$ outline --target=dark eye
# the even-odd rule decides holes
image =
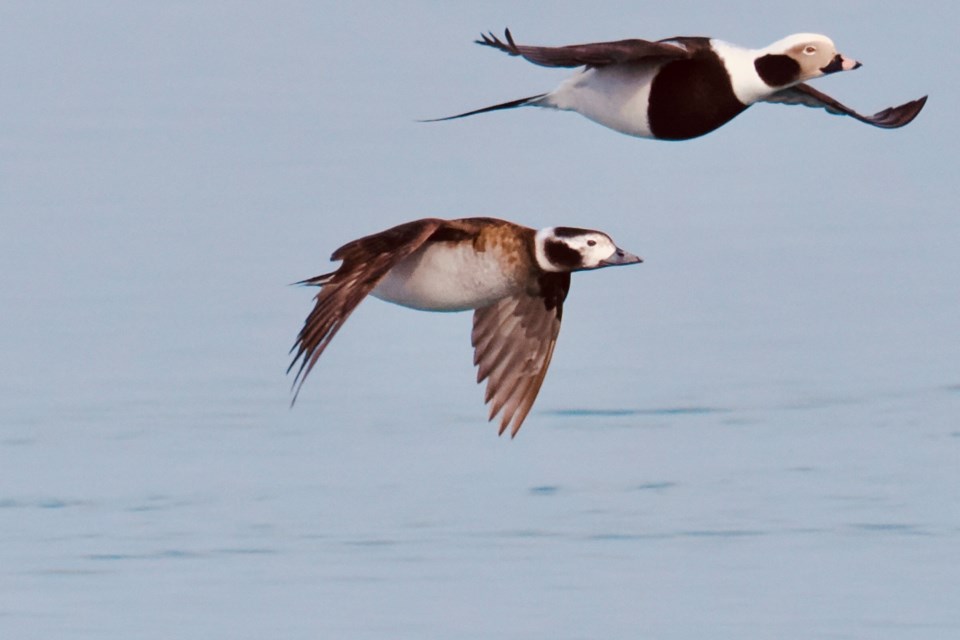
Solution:
[[[816,47],[811,45],[809,45],[804,48],[804,53],[810,55],[814,54],[816,51]]]
[[[587,245],[592,247],[596,245],[596,241],[591,239],[587,241]]]

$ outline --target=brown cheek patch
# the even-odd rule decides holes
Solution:
[[[759,75],[764,82],[772,87],[785,86],[797,81],[800,76],[801,68],[798,62],[789,56],[780,54],[768,54],[759,58],[755,62],[755,67]]]
[[[571,248],[562,241],[549,240],[544,243],[544,251],[549,261],[558,267],[564,268],[572,270],[581,266],[582,262],[581,256],[579,252]]]

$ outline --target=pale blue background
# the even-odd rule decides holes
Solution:
[[[956,161],[960,10],[954,2],[633,3],[580,3],[8,2],[0,5],[0,632],[2,638],[960,638],[960,220]],[[552,369],[518,439],[496,438],[471,367],[468,314],[431,316],[370,300],[352,317],[289,410],[288,350],[310,305],[311,292],[285,285],[329,269],[328,254],[345,241],[416,217],[494,215],[535,226],[558,224],[599,227],[647,261],[640,266],[575,276]],[[867,113],[930,93],[927,109],[906,129],[886,132],[806,108],[760,105],[708,137],[685,143],[659,143],[620,136],[572,114],[527,109],[438,124],[415,122],[549,90],[566,76],[471,44],[481,31],[506,27],[523,43],[562,44],[607,39],[706,34],[757,47],[796,31],[825,32],[864,68],[817,81],[815,86]]]

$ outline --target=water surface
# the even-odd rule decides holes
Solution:
[[[571,5],[546,13],[501,2],[468,8],[290,3],[274,6],[84,4],[12,4],[0,13],[0,310],[0,636],[14,638],[956,638],[960,632],[960,464],[960,266],[955,147],[957,90],[940,72],[956,65],[953,3],[925,12],[820,2],[758,13],[751,2],[726,10]],[[291,410],[287,352],[310,305],[311,292],[286,284],[328,270],[327,255],[347,240],[418,216],[496,215],[534,226],[565,224],[602,228],[646,261],[641,266],[575,276],[553,365],[535,408],[515,441],[496,437],[473,379],[467,314],[422,314],[371,300],[359,308],[318,365]],[[564,76],[469,44],[477,32],[505,26],[533,42],[556,43],[701,32],[758,45],[798,30],[825,30],[865,67],[816,85],[864,112],[931,93],[930,104],[913,125],[887,133],[809,110],[759,105],[708,138],[677,145],[628,139],[572,115],[523,110],[433,126],[414,122],[545,90]]]

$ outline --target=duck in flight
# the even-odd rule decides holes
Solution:
[[[528,106],[574,111],[602,125],[628,135],[665,140],[684,140],[702,136],[724,125],[757,101],[823,108],[829,113],[849,116],[867,124],[882,128],[899,128],[911,122],[923,108],[927,96],[867,116],[861,114],[805,83],[824,75],[859,68],[862,64],[838,53],[829,37],[815,34],[794,34],[761,49],[749,49],[706,37],[677,37],[656,41],[636,39],[556,47],[517,45],[507,28],[504,41],[490,33],[475,42],[546,67],[585,68],[552,91],[430,121],[449,120],[496,110]]]
[[[311,369],[347,318],[368,294],[403,306],[430,311],[474,311],[472,337],[478,383],[487,380],[485,402],[490,404],[489,420],[501,413],[500,435],[512,424],[510,436],[515,436],[535,401],[552,357],[572,272],[641,262],[640,258],[617,247],[608,235],[599,231],[558,226],[537,230],[494,218],[471,218],[452,220],[429,218],[409,222],[351,242],[337,249],[330,259],[342,261],[338,270],[297,283],[322,287],[292,349],[294,356],[287,373],[296,368],[294,401]]]

